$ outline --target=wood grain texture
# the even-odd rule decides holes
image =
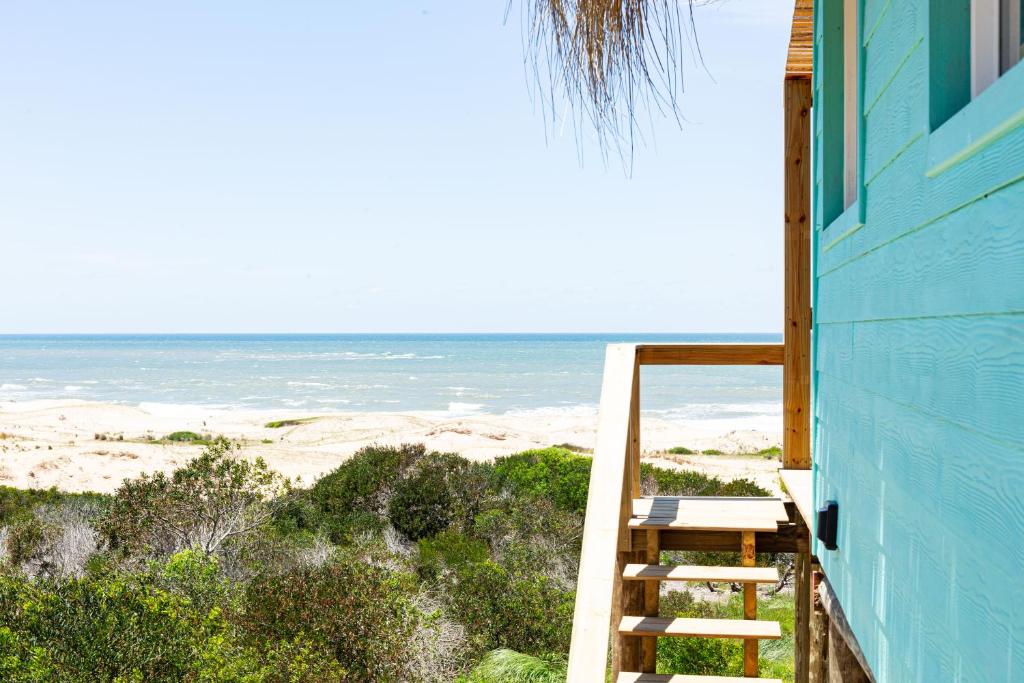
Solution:
[[[629,418],[632,382],[636,366],[636,348],[632,345],[610,345],[606,353],[597,437],[593,461],[581,551],[567,680],[571,683],[587,683],[605,678],[609,639],[612,632],[613,589],[621,584],[621,573],[626,563],[619,562],[619,528],[623,521],[621,501],[627,481],[623,455],[629,436]]]
[[[620,674],[616,683],[749,683],[749,679],[744,677],[718,676],[689,675],[644,674],[634,672]],[[782,683],[782,679],[758,679],[763,683]]]
[[[718,676],[690,675],[678,674],[674,675],[658,674],[645,674],[633,672],[620,674],[616,683],[749,683],[749,679],[744,677]],[[763,683],[782,683],[782,679],[758,679]]]
[[[623,574],[624,580],[642,580],[651,583],[659,581],[724,582],[740,583],[744,582],[767,583],[776,583],[779,579],[778,570],[773,567],[727,567],[692,565],[674,565],[634,564],[626,567]]]
[[[732,531],[701,531],[670,529],[660,531],[662,549],[668,551],[684,551],[735,552],[740,543],[740,532]],[[796,525],[781,525],[777,532],[757,532],[755,539],[760,552],[776,553],[781,552],[796,552],[799,532]],[[645,532],[634,529],[634,537]]]
[[[810,129],[811,85],[809,81],[786,81],[784,85],[785,156],[784,179],[784,317],[783,418],[783,460],[785,468],[804,469],[811,467],[810,440],[810,384],[811,298],[810,211]]]
[[[781,629],[778,622],[769,621],[722,619],[632,617],[626,615],[619,624],[619,632],[639,637],[694,637],[748,639],[781,639]]]
[[[756,677],[759,672],[759,642],[755,639],[746,639],[743,644],[744,676],[749,677]],[[741,532],[741,545],[740,558],[742,567],[754,567],[756,563],[756,549],[754,532]],[[757,598],[756,583],[747,582],[743,584],[743,611],[745,620],[757,620]]]
[[[782,365],[784,361],[783,344],[645,344],[637,347],[640,365]]]
[[[635,578],[640,579],[646,579],[643,584],[643,615],[650,617],[659,617],[660,603],[660,593],[662,576],[650,576],[650,571],[660,569],[660,550],[659,531],[647,531],[645,565],[632,565],[626,568],[623,574],[623,580]],[[657,664],[657,639],[644,639],[641,644],[641,660],[640,671],[647,673],[655,673]],[[631,569],[638,567],[645,567],[641,570]]]

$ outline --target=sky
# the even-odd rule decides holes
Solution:
[[[628,170],[615,157],[605,162],[592,130],[544,117],[526,73],[519,1],[481,0],[343,2],[323,0],[190,0],[138,1],[13,0],[0,6],[0,333],[341,332],[777,332],[782,330],[782,80],[792,1],[726,0],[697,10],[697,27],[707,69],[686,59],[681,126],[672,118],[651,117]]]

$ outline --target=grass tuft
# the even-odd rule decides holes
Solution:
[[[487,654],[483,659],[461,683],[563,683],[566,679],[566,661],[557,655],[532,656],[507,649],[498,649]]]

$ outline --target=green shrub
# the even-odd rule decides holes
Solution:
[[[33,559],[43,547],[50,531],[47,525],[34,516],[29,516],[18,519],[8,527],[8,532],[5,540],[6,550],[9,562],[15,566],[19,566]]]
[[[409,577],[351,558],[318,567],[296,569],[280,575],[256,577],[246,588],[245,607],[238,620],[250,643],[257,647],[264,642],[291,641],[302,636],[327,649],[349,671],[349,681],[402,680],[411,654],[408,650],[411,636],[420,625],[421,616],[410,601],[416,584]]]
[[[132,577],[105,580],[79,579],[29,582],[0,576],[0,611],[11,634],[35,654],[37,663],[50,669],[54,676],[43,679],[86,683],[101,680],[169,682],[198,679],[202,673],[204,653],[225,652],[232,647],[225,620],[216,612],[204,614],[190,608],[188,601]]]
[[[726,455],[723,451],[716,449],[705,449],[700,452],[704,455],[710,455],[715,456]]]
[[[144,552],[169,553],[186,548],[196,548],[208,554],[218,551],[225,543],[256,532],[269,523],[274,511],[273,501],[285,490],[286,482],[260,459],[251,462],[235,457],[235,448],[225,440],[219,439],[206,447],[202,454],[168,476],[162,472],[145,474],[134,480],[126,480],[118,489],[100,525],[100,530],[112,547],[125,554]]]
[[[205,436],[189,431],[177,431],[165,436],[164,440],[172,442],[184,442],[204,444],[210,443],[211,440],[209,436]]]
[[[455,454],[430,453],[424,456],[394,484],[388,508],[388,517],[393,526],[412,541],[438,534],[457,522],[463,527],[471,521],[481,506],[486,488],[487,480],[480,467]]]
[[[695,674],[739,677],[743,675],[743,646],[740,640],[681,638],[666,638],[660,640],[657,651],[658,671],[684,671]],[[766,599],[762,596],[758,605],[758,619],[779,621],[783,635],[782,639],[762,642],[760,648],[760,676],[793,680],[793,655],[794,604],[791,596],[777,596]],[[672,591],[661,598],[660,610],[661,616],[698,618],[743,619],[743,594],[737,593],[725,602],[694,600],[689,591]]]
[[[449,607],[454,618],[466,627],[473,647],[478,651],[507,648],[531,654],[568,651],[574,599],[573,593],[559,589],[549,577],[539,573],[532,573],[521,567],[510,569],[488,560],[483,562],[467,564],[459,569],[454,583],[449,589]]]
[[[770,446],[772,447],[765,448],[758,451],[757,454],[762,456],[769,457],[782,457],[782,451],[781,447],[777,446]]]
[[[743,478],[732,480],[722,485],[717,494],[718,496],[733,497],[764,497],[771,496],[771,492],[749,479]]]
[[[404,472],[427,454],[424,445],[407,445],[398,447],[384,446],[372,446],[361,449],[343,464],[317,481],[310,491],[311,499],[320,511],[322,523],[334,542],[339,542],[351,536],[353,525],[361,512],[365,524],[367,513],[383,518],[387,511],[387,504],[392,488]]]
[[[494,487],[519,496],[548,497],[560,507],[581,514],[585,512],[592,459],[561,448],[549,448],[528,451],[505,457],[497,458],[494,464]]]
[[[310,423],[321,418],[313,416],[315,417],[285,419],[268,422],[264,426],[265,428],[274,429],[290,426],[297,426]]]
[[[655,467],[646,463],[641,463],[641,477],[647,484],[643,489],[651,490],[660,495],[695,496],[715,496],[722,486],[722,481],[717,477],[688,470],[673,470]]]
[[[697,452],[689,448],[681,446],[677,446],[669,449],[668,453],[672,454],[681,455],[692,455]]]
[[[417,573],[423,580],[436,580],[446,570],[456,571],[469,564],[482,562],[489,558],[489,550],[486,543],[453,530],[447,530],[431,538],[425,538],[418,541],[415,563]]]
[[[56,507],[68,504],[88,504],[96,508],[102,508],[109,503],[110,496],[91,492],[81,493],[71,493],[59,491],[55,488],[45,489],[19,489],[0,485],[0,525],[10,524],[16,519],[31,515],[38,507]]]

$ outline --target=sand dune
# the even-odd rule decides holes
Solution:
[[[457,452],[471,459],[484,460],[528,449],[568,442],[589,449],[595,442],[596,417],[575,415],[475,415],[456,417],[446,414],[423,412],[334,413],[323,415],[284,411],[227,410],[203,407],[148,404],[134,406],[88,401],[63,400],[0,403],[0,484],[22,487],[52,487],[70,491],[113,491],[123,479],[159,469],[170,470],[198,454],[202,446],[163,441],[166,434],[186,430],[202,434],[223,435],[244,444],[247,457],[261,456],[276,470],[307,483],[336,467],[354,452],[367,444],[425,443],[430,449]],[[680,444],[695,449],[715,449],[730,453],[746,453],[780,443],[780,430],[764,423],[735,420],[675,422],[645,417],[642,422],[642,445],[647,459],[669,466],[699,469],[727,478],[745,476],[777,491],[776,459],[721,456],[669,457],[659,452]],[[299,423],[270,429],[268,421],[295,420]]]

